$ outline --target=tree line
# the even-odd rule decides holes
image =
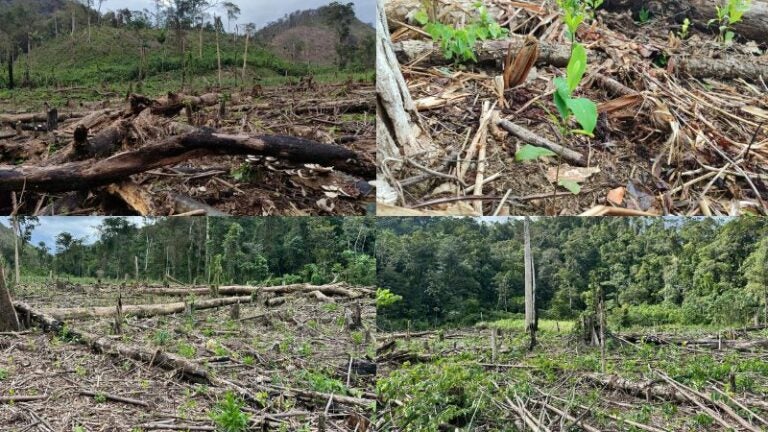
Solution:
[[[56,278],[86,277],[114,280],[166,281],[175,280],[192,284],[276,284],[305,282],[321,284],[339,281],[367,285],[375,285],[374,240],[374,227],[372,218],[357,217],[337,218],[216,218],[150,218],[141,226],[126,218],[108,217],[101,220],[97,227],[97,239],[80,238],[68,232],[58,233],[52,250],[43,242],[31,246],[29,239],[39,223],[55,223],[44,218],[28,221],[19,231],[28,240],[20,244],[21,282],[25,275],[52,276]],[[0,236],[0,252],[7,267],[15,261],[14,246],[6,236]]]
[[[742,324],[768,321],[768,221],[758,218],[719,219],[715,218],[625,218],[621,219],[560,217],[536,219],[530,226],[535,264],[537,308],[543,318],[574,319],[591,307],[596,286],[604,297],[609,320],[616,326],[675,324]],[[464,324],[521,314],[524,310],[523,282],[524,273],[522,221],[489,222],[472,219],[439,218],[387,219],[378,220],[376,256],[378,285],[404,298],[379,311],[378,316],[383,328],[403,328],[409,320],[413,328]]]

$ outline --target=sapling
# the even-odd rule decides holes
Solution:
[[[717,18],[709,20],[708,25],[715,23],[719,23],[719,33],[718,40],[727,45],[733,41],[735,34],[732,30],[732,25],[742,21],[744,14],[751,8],[751,0],[724,0],[724,5],[716,5]]]

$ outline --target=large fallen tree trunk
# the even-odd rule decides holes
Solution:
[[[355,152],[340,146],[323,144],[303,139],[283,136],[241,136],[200,133],[169,138],[157,144],[145,146],[136,150],[121,153],[99,161],[86,160],[53,166],[0,166],[0,191],[30,191],[59,192],[90,188],[120,181],[131,175],[174,164],[193,158],[218,155],[236,155],[257,154],[271,156],[301,163],[314,163],[335,167],[339,170],[373,179],[375,167]]]
[[[210,377],[207,370],[200,365],[176,355],[159,350],[145,348],[126,344],[93,334],[75,329],[52,316],[42,313],[33,309],[25,303],[15,302],[14,306],[21,315],[29,317],[46,331],[51,332],[88,346],[96,352],[111,355],[129,358],[166,369],[176,371],[180,376],[195,381],[208,382]]]
[[[722,2],[710,0],[605,0],[602,6],[608,10],[615,11],[630,9],[638,13],[643,7],[655,13],[673,14],[678,22],[682,22],[687,16],[693,24],[701,28],[709,28],[716,32],[717,25],[708,26],[709,19],[717,19],[717,6],[721,6]],[[768,43],[768,2],[761,0],[752,0],[749,11],[745,13],[741,21],[732,25],[735,32],[739,35],[760,43]]]
[[[246,286],[240,285],[226,286],[222,286],[217,289],[220,294],[231,295],[248,295],[256,293],[288,294],[293,293],[310,293],[317,291],[323,294],[333,296],[342,296],[352,298],[359,298],[365,296],[371,296],[375,293],[372,289],[364,287],[349,287],[342,284],[317,285],[305,284],[290,284],[292,285],[262,287]],[[197,295],[204,295],[210,293],[209,288],[139,288],[131,291],[135,293],[161,295],[179,295],[184,296],[192,294]]]
[[[687,73],[698,78],[713,78],[730,79],[741,78],[756,81],[765,76],[768,69],[768,60],[760,57],[749,57],[738,55],[730,55],[725,58],[715,59],[698,56],[672,55],[669,59],[670,69],[676,73]],[[442,64],[451,63],[443,55],[439,47],[431,41],[415,40],[408,40],[393,44],[400,63],[409,63],[419,59],[430,64]],[[513,51],[519,50],[525,43],[524,37],[514,37],[502,40],[491,40],[478,43],[475,48],[478,61],[499,61],[504,58],[511,44]],[[566,67],[571,56],[568,44],[555,44],[540,42],[540,53],[536,64],[560,67]],[[598,54],[594,52],[589,52],[590,60],[597,60]]]
[[[49,119],[48,114],[40,112],[41,113],[15,114],[0,114],[0,126],[5,125],[9,125],[14,126],[18,123],[47,122]],[[70,119],[82,118],[92,113],[90,112],[73,112],[69,113],[57,113],[57,121],[62,121]]]
[[[761,349],[768,348],[768,339],[746,340],[748,341],[710,338],[702,339],[692,339],[659,337],[654,335],[621,335],[621,339],[634,343],[645,343],[655,345],[673,345],[693,347],[703,347],[713,349],[732,349],[738,351],[752,351],[756,349]]]
[[[613,390],[624,392],[639,398],[648,399],[654,398],[669,401],[688,402],[688,398],[674,387],[670,385],[662,384],[655,380],[632,381],[623,378],[617,375],[606,375],[595,373],[586,373],[582,375],[585,380]]]
[[[238,296],[195,301],[194,303],[180,302],[161,304],[127,305],[122,305],[122,314],[126,316],[149,317],[163,315],[170,315],[183,312],[189,307],[195,310],[201,310],[225,306],[240,303],[248,303],[252,301],[251,296]],[[107,307],[91,307],[57,308],[44,309],[40,312],[49,315],[61,320],[76,318],[107,317],[112,317],[117,315],[117,309],[112,306]]]

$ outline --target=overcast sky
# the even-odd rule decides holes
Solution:
[[[51,252],[55,252],[55,239],[60,233],[65,232],[72,234],[74,238],[84,239],[86,244],[91,244],[97,240],[98,236],[97,228],[101,223],[102,217],[70,216],[48,216],[50,217],[39,217],[40,224],[34,230],[32,234],[32,244],[36,246],[41,240],[48,246]],[[141,217],[126,217],[135,225],[140,226],[145,223],[145,219]],[[0,217],[0,224],[10,228],[11,225],[9,217]]]
[[[237,22],[242,23],[248,23],[253,22],[259,28],[282,17],[286,14],[299,10],[312,9],[329,4],[333,0],[229,0],[239,6],[242,12]],[[127,8],[133,10],[147,9],[154,12],[156,3],[152,0],[106,0],[102,7],[102,13],[108,10],[122,9]],[[358,18],[365,23],[373,23],[375,18],[375,0],[340,0],[341,3],[351,2],[355,4],[355,11]]]

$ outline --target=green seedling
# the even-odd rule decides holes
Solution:
[[[485,7],[480,3],[476,3],[475,6],[479,12],[479,16],[473,21],[463,27],[459,28],[434,21],[425,9],[421,9],[415,14],[414,18],[424,29],[440,47],[445,58],[457,62],[478,61],[474,50],[475,44],[479,41],[505,38],[509,33],[508,29],[502,28],[488,13]]]
[[[725,4],[716,6],[717,15],[717,19],[712,19],[708,22],[708,26],[717,23],[719,32],[718,40],[726,45],[731,44],[735,36],[731,26],[741,21],[746,13],[751,8],[751,0],[725,0]]]
[[[587,60],[587,53],[583,45],[576,43],[573,48],[566,73],[566,77],[556,77],[554,81],[555,89],[554,100],[561,122],[561,128],[574,133],[586,135],[592,137],[597,123],[597,107],[594,102],[586,98],[574,98],[573,93],[581,81],[586,70]],[[570,120],[571,114],[581,126],[581,129],[570,130],[567,126]]]
[[[691,23],[690,19],[686,17],[681,27],[680,31],[678,35],[681,39],[685,39],[689,36],[689,32]]]
[[[651,14],[650,10],[644,7],[642,8],[641,8],[638,15],[639,21],[640,23],[644,24],[649,22],[651,18]]]
[[[586,18],[587,13],[586,8],[586,4],[579,0],[557,0],[558,6],[563,10],[564,14],[563,19],[566,25],[568,32],[568,36],[572,44],[575,43],[575,39],[578,28]]]
[[[243,411],[244,403],[231,392],[226,392],[223,399],[217,403],[210,415],[211,418],[216,425],[217,431],[228,432],[243,432],[249,429],[250,416]]]

